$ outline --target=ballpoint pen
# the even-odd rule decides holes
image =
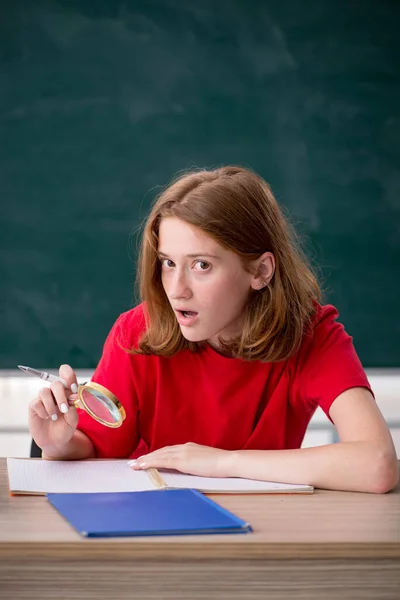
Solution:
[[[18,365],[18,368],[24,372],[40,378],[45,381],[47,381],[51,383],[56,382],[60,382],[68,390],[68,385],[65,379],[47,372],[38,370],[27,366]],[[77,388],[76,384],[73,383],[70,388],[73,393],[76,393],[78,388]]]

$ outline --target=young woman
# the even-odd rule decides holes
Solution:
[[[88,414],[69,406],[68,399],[76,389],[77,378],[71,367],[63,365],[59,372],[71,387],[67,392],[59,382],[43,389],[29,407],[30,432],[47,459],[137,458],[135,469],[170,468],[195,475],[248,477],[254,479],[306,483],[322,488],[383,493],[395,487],[398,477],[397,459],[389,431],[373,397],[370,386],[348,334],[338,322],[335,307],[319,305],[320,290],[271,191],[265,181],[250,170],[238,167],[224,167],[212,171],[202,170],[189,173],[176,180],[157,198],[144,229],[138,275],[143,303],[119,317],[105,342],[103,355],[92,379],[115,393],[127,412],[122,427],[110,430],[92,419]],[[337,427],[340,443],[304,449],[300,448],[308,423],[319,405]]]

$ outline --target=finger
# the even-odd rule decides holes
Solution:
[[[49,388],[43,388],[39,391],[38,398],[41,402],[43,406],[47,416],[45,418],[49,417],[53,420],[58,420],[58,407],[55,399],[51,389]]]
[[[29,410],[30,408],[31,413],[35,415],[41,419],[45,419],[49,418],[48,412],[47,411],[43,404],[42,400],[39,396],[34,399],[34,401],[33,399],[29,405]]]
[[[168,462],[173,455],[175,455],[177,459],[180,454],[183,446],[181,445],[175,445],[171,446],[166,446],[142,456],[137,459],[127,462],[133,469],[137,470],[144,467],[147,468],[150,466],[155,467],[159,466],[161,468]]]
[[[69,394],[68,397],[68,404],[71,408],[71,406],[75,406],[75,402],[77,401],[79,397],[77,393],[73,394]]]
[[[157,468],[175,468],[175,462],[177,462],[177,458],[169,454],[155,453],[151,453],[151,454],[144,456],[138,458],[136,462],[132,466],[133,470],[147,469],[152,467]]]
[[[70,405],[69,408],[68,412],[63,415],[63,417],[67,424],[73,429],[75,429],[78,423],[79,418],[78,413],[75,407]]]
[[[68,396],[69,395],[62,383],[57,381],[52,383],[50,387],[52,393],[58,408],[61,413],[67,413],[69,409]]]
[[[59,369],[59,374],[66,382],[69,389],[74,393],[76,393],[78,389],[78,384],[76,375],[71,366],[67,364],[62,364]]]
[[[160,450],[155,451],[145,455],[138,457],[137,461],[139,464],[144,463],[148,464],[152,463],[152,464],[156,462],[161,460],[165,460],[169,453],[165,451],[160,449]]]
[[[137,460],[146,460],[156,458],[158,461],[158,458],[165,458],[171,456],[180,456],[186,445],[179,445],[167,446],[163,447],[156,450],[145,455],[140,456]]]
[[[151,457],[158,456],[164,456],[168,454],[174,454],[181,452],[183,448],[184,450],[185,445],[178,444],[178,445],[165,446],[163,447],[148,453],[148,454],[140,456],[139,458]]]

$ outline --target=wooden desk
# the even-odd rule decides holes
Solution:
[[[90,540],[81,538],[48,503],[45,497],[9,497],[5,458],[0,460],[0,598],[9,600],[33,598],[48,600],[80,598],[84,600],[109,598],[113,600],[130,598],[172,600],[256,599],[337,600],[398,600],[400,596],[400,487],[390,494],[378,495],[342,492],[316,491],[313,495],[213,496],[215,500],[252,524],[254,528],[254,534],[242,535],[108,539]]]

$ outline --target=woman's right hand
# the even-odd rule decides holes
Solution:
[[[31,435],[38,446],[48,455],[62,453],[64,448],[73,437],[78,423],[78,413],[72,402],[78,397],[76,392],[78,388],[76,374],[69,365],[62,365],[59,370],[59,375],[67,382],[68,390],[59,382],[54,382],[49,387],[40,389],[37,397],[29,403],[29,427]]]

